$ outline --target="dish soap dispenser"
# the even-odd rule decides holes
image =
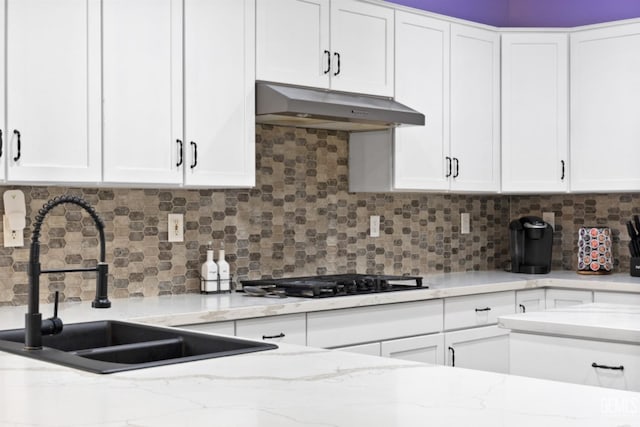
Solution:
[[[228,264],[225,259],[225,253],[224,246],[221,242],[221,247],[219,253],[217,264],[218,271],[220,283],[220,292],[227,292],[231,291],[230,268]]]
[[[205,293],[218,291],[219,280],[218,275],[218,265],[214,262],[213,257],[213,251],[212,244],[210,241],[207,247],[207,257],[206,262],[202,264],[201,271],[201,292]]]

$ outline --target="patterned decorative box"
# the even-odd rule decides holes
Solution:
[[[611,230],[607,227],[580,227],[578,235],[578,273],[583,274],[609,274],[613,268],[613,260],[611,248],[612,247]]]

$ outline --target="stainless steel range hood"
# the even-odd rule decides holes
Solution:
[[[404,125],[424,125],[425,121],[424,115],[402,104],[390,99],[358,94],[327,91],[318,89],[304,88],[264,82],[256,82],[256,122],[260,123],[286,126],[351,131],[366,131],[387,129]]]

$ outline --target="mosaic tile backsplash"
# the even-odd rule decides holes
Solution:
[[[623,195],[522,197],[409,193],[389,194],[356,194],[348,192],[348,134],[339,132],[260,126],[257,132],[257,180],[255,188],[242,190],[193,190],[39,187],[0,187],[0,192],[13,188],[20,188],[25,194],[28,217],[24,248],[0,248],[0,305],[26,304],[28,247],[31,235],[30,223],[38,209],[49,199],[61,194],[79,195],[88,200],[105,221],[109,269],[109,295],[113,298],[199,292],[199,271],[209,240],[217,251],[223,242],[234,279],[356,272],[362,273],[413,274],[503,269],[509,262],[508,226],[510,219],[527,214],[539,215],[547,210],[556,212],[553,268],[574,270],[578,227],[585,225],[609,226],[613,230],[615,271],[628,271],[629,256],[623,248],[628,238],[619,234],[630,214],[639,213],[640,195]],[[76,205],[63,205],[54,209],[46,218],[41,237],[42,268],[87,267],[95,265],[98,254],[97,233],[90,218]],[[94,273],[60,273],[41,276],[41,301],[51,301],[56,290],[60,291],[62,300],[93,300],[95,289]],[[185,242],[172,243],[167,242],[167,217],[168,213],[183,213],[185,220]],[[381,215],[381,238],[368,238],[369,215]],[[471,234],[460,234],[460,215],[463,211],[471,214]]]

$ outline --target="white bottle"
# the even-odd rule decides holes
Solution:
[[[213,261],[213,251],[212,246],[210,241],[207,250],[207,258],[206,262],[202,264],[201,271],[201,292],[213,292],[218,290],[218,268],[217,264]]]
[[[230,291],[230,268],[229,264],[225,261],[225,252],[223,244],[221,244],[221,250],[220,248],[217,264],[220,281],[220,291]]]

